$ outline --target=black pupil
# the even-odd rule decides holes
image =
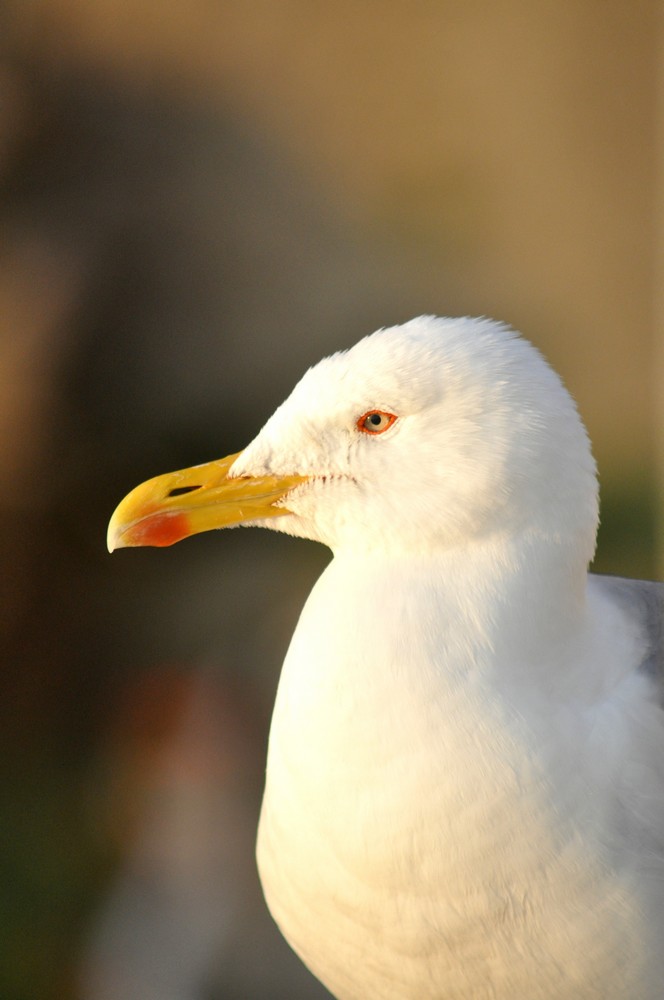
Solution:
[[[374,426],[378,426],[382,421],[382,417],[379,413],[375,413],[369,416],[369,420]]]

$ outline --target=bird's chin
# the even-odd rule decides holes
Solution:
[[[290,512],[278,518],[257,520],[253,522],[247,522],[247,526],[262,527],[294,537],[307,539],[325,544],[330,544],[320,535],[320,531],[314,519],[294,512]]]
[[[357,503],[359,484],[352,476],[340,474],[310,476],[303,483],[296,486],[275,504],[276,508],[286,511],[282,516],[256,523],[273,530],[314,541],[334,549],[338,526],[336,522],[337,512],[347,502]]]

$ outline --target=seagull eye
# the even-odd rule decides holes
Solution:
[[[361,416],[358,420],[356,426],[361,432],[373,435],[381,434],[390,428],[395,422],[397,418],[396,415],[383,411],[375,410],[371,410]]]

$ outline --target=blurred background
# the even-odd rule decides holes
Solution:
[[[172,549],[105,553],[105,523],[127,489],[151,475],[241,449],[309,364],[374,329],[424,312],[492,315],[518,327],[546,353],[575,396],[594,442],[604,496],[598,570],[647,577],[657,576],[658,435],[664,412],[656,387],[664,369],[657,276],[662,257],[658,114],[663,21],[657,0],[537,0],[358,3],[309,0],[4,0],[0,12],[0,624],[0,995],[8,1000],[294,1000],[327,996],[283,945],[264,908],[252,860],[268,725],[281,660],[304,598],[329,556],[322,548],[264,532],[231,532],[194,538]]]

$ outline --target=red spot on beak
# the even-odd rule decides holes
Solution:
[[[145,517],[132,526],[126,533],[127,543],[131,546],[142,546],[167,547],[190,535],[191,531],[187,515],[181,512],[175,513],[159,513]]]

